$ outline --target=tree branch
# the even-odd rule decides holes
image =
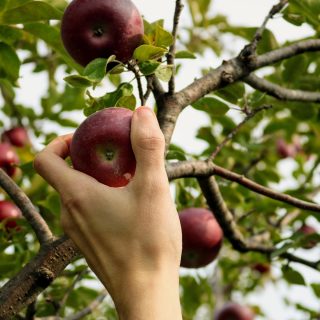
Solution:
[[[234,249],[244,253],[252,251],[261,253],[270,256],[277,249],[271,246],[264,246],[257,242],[253,239],[248,243],[245,242],[243,236],[239,231],[232,215],[226,205],[220,192],[219,187],[214,177],[202,178],[198,179],[199,184],[209,206],[224,232],[225,237],[229,240]],[[282,258],[305,265],[317,270],[320,270],[320,261],[316,261],[314,262],[303,259],[287,252],[278,255]]]
[[[259,56],[256,59],[256,61],[252,62],[252,71],[257,69],[263,67],[267,66],[292,57],[306,52],[315,52],[320,50],[320,39],[313,39],[307,40],[297,42],[291,45],[274,50]]]
[[[177,33],[180,16],[183,8],[183,3],[182,5],[181,0],[176,0],[176,3],[174,17],[172,34],[173,38],[173,42],[171,46],[167,55],[167,61],[168,65],[172,65],[173,67],[173,71],[172,76],[169,82],[169,94],[171,95],[174,93],[175,89],[175,67],[174,60],[175,56],[176,48]]]
[[[252,87],[256,89],[266,93],[272,96],[281,100],[288,101],[300,101],[309,102],[320,103],[320,92],[313,92],[298,90],[293,90],[281,87],[280,85],[274,84],[262,78],[260,78],[253,74],[249,75],[242,80]]]
[[[184,177],[188,177],[207,178],[213,175],[216,175],[228,180],[235,182],[257,193],[278,201],[280,201],[301,209],[319,213],[320,211],[320,205],[313,203],[304,201],[283,193],[277,192],[269,188],[263,186],[243,176],[206,161],[184,161],[180,162],[174,163],[167,166],[167,173],[170,180],[176,179]]]
[[[50,243],[44,244],[40,249],[39,253],[27,264],[23,268],[19,273],[8,281],[0,290],[0,320],[5,320],[10,319],[14,316],[26,306],[33,302],[40,293],[51,284],[54,279],[58,276],[71,261],[80,256],[80,253],[78,249],[72,241],[65,236]]]
[[[6,192],[21,210],[24,216],[28,221],[33,229],[41,245],[43,245],[53,240],[54,239],[53,235],[45,221],[42,217],[37,211],[30,200],[23,192],[7,174],[0,167],[0,185]]]
[[[162,111],[158,118],[162,130],[166,139],[166,146],[168,148],[174,129],[178,116],[184,108],[198,100],[209,93],[224,87],[246,77],[253,71],[263,67],[268,66],[293,56],[307,52],[320,51],[320,39],[313,39],[311,40],[301,41],[283,48],[277,49],[255,57],[249,61],[240,56],[234,58],[223,62],[221,66],[213,70],[195,81],[180,91],[171,96],[161,95],[157,102],[161,105]]]

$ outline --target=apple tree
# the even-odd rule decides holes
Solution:
[[[35,154],[46,144],[63,132],[75,130],[84,117],[104,108],[121,106],[131,109],[146,104],[154,108],[166,141],[166,169],[178,211],[190,208],[207,208],[212,212],[224,235],[219,254],[214,256],[214,263],[203,269],[181,269],[181,301],[184,319],[213,319],[215,312],[228,303],[236,302],[251,309],[257,319],[266,319],[269,311],[250,299],[268,284],[284,282],[288,288],[304,287],[315,300],[320,298],[320,281],[306,279],[307,272],[320,272],[318,223],[320,211],[319,199],[320,97],[319,87],[320,61],[319,19],[320,3],[316,0],[280,0],[265,13],[265,19],[255,27],[232,25],[226,16],[215,14],[213,0],[176,0],[172,20],[144,21],[144,35],[128,61],[116,60],[122,49],[116,46],[110,55],[95,58],[84,66],[78,64],[67,52],[61,40],[61,22],[68,0],[0,0],[0,169],[0,319],[117,319],[111,299],[97,282],[73,242],[64,235],[60,225],[60,205],[58,193],[34,172],[33,165]],[[186,151],[184,146],[171,142],[180,113],[190,111],[194,117],[205,116],[207,123],[199,126],[195,139],[204,146],[200,152]],[[278,42],[276,36],[267,26],[274,17],[298,28],[307,25],[313,35],[293,41]],[[41,78],[47,87],[41,94],[35,84],[30,95],[39,95],[39,106],[20,99],[22,74]],[[297,302],[284,297],[284,302],[296,310],[299,319],[319,319],[320,311],[303,300]],[[245,43],[240,51],[230,53],[230,42]],[[197,65],[199,76],[195,79],[189,71],[190,64]],[[2,206],[2,202],[11,203],[11,211]],[[183,15],[190,17],[190,23],[183,24]],[[180,79],[188,80],[188,85],[180,86]],[[276,319],[288,319],[281,313]]]

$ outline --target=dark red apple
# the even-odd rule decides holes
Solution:
[[[230,302],[226,304],[225,304],[220,311],[216,313],[214,320],[254,320],[254,315],[252,311],[252,310],[245,306],[236,303]]]
[[[23,147],[29,144],[30,140],[29,139],[28,134],[25,128],[23,127],[15,127],[11,129],[6,131],[2,134],[2,141],[9,143],[17,147]]]
[[[15,151],[10,144],[6,143],[0,143],[0,168],[2,168],[8,175],[12,177],[15,173],[17,168],[16,167],[19,163],[19,159]]]
[[[76,170],[81,171],[93,177],[100,182],[111,187],[121,187],[127,185],[130,181],[135,173],[136,163],[135,157],[132,149],[130,137],[131,123],[133,113],[130,109],[116,107],[101,110],[88,117],[78,128],[73,136],[71,144],[70,153],[73,166]]]
[[[2,200],[1,202],[0,200],[0,222],[4,221],[3,220],[7,219],[9,220],[5,222],[5,226],[7,230],[15,228],[17,228],[17,225],[16,220],[22,217],[22,214],[19,208],[13,203],[9,201]]]
[[[254,270],[261,274],[266,274],[270,272],[271,267],[269,263],[257,263],[253,265],[252,268]]]
[[[276,148],[278,155],[282,158],[294,158],[296,155],[298,150],[296,148],[293,144],[289,144],[283,139],[278,139],[276,142]]]
[[[142,42],[144,32],[143,21],[139,12],[131,0],[73,0],[66,9],[62,19],[61,32],[62,40],[66,49],[76,62],[84,66],[96,58],[105,58],[115,54],[117,59],[125,63],[132,58],[133,52]]]
[[[215,259],[219,252],[223,241],[223,232],[211,211],[204,208],[188,208],[181,211],[179,215],[182,231],[183,250],[182,251],[181,266],[188,268],[197,268],[205,266],[212,262]]]
[[[296,231],[299,233],[306,236],[316,234],[317,232],[317,230],[313,227],[306,224],[304,224]],[[309,243],[304,244],[303,247],[305,249],[311,249],[315,247],[317,243],[315,240],[313,240],[309,239],[311,240],[307,242]]]

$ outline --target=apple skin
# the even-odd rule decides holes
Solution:
[[[257,263],[253,265],[252,268],[254,270],[261,274],[268,274],[270,272],[271,268],[270,264],[266,263]]]
[[[14,229],[18,228],[16,221],[18,219],[22,217],[22,214],[20,210],[16,205],[9,201],[4,200],[0,200],[0,222],[1,222],[6,219],[10,220],[6,221],[5,226],[7,230]]]
[[[15,166],[19,164],[19,160],[18,156],[13,148],[10,144],[6,143],[0,143],[0,168],[1,168],[11,177],[14,175],[17,169]]]
[[[133,112],[129,109],[117,107],[113,107],[104,109],[93,114],[86,119],[78,128],[73,136],[70,149],[70,155],[74,169],[81,171],[93,177],[100,182],[111,187],[122,187],[128,184],[134,175],[136,166],[136,160],[132,149],[130,137],[131,123]]]
[[[181,261],[181,267],[190,268],[199,268],[207,265],[215,259],[219,252],[223,241],[223,232],[211,211],[204,208],[188,208],[179,212],[179,216],[182,230],[182,239],[183,245]]]
[[[230,302],[226,304],[222,307],[222,308],[215,316],[214,320],[254,320],[254,315],[252,311],[248,307],[240,305],[241,304]]]
[[[133,3],[129,0],[119,0],[115,1],[107,0],[73,0],[66,9],[62,18],[61,31],[61,35],[63,43],[66,49],[76,62],[84,66],[96,58],[106,58],[112,55],[116,55],[116,59],[124,63],[131,59],[133,52],[142,42],[144,31],[143,21],[139,12]]]
[[[5,131],[2,135],[2,141],[5,142],[9,143],[14,146],[19,147],[24,147],[30,143],[30,142],[27,131],[24,127],[14,127],[9,130]]]
[[[296,147],[292,144],[288,144],[284,139],[278,139],[276,142],[276,149],[278,154],[282,159],[287,158],[293,158],[297,155],[297,151]]]
[[[317,230],[313,227],[306,224],[303,224],[297,231],[297,232],[302,234],[306,236],[309,235],[316,234],[317,232]],[[309,242],[303,245],[303,248],[306,249],[310,249],[314,248],[317,244],[317,242],[313,240],[310,240]]]

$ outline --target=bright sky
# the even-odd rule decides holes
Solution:
[[[300,301],[315,308],[320,308],[319,304],[307,288],[296,286],[288,288],[283,282],[276,285],[268,284],[259,294],[255,294],[250,297],[249,302],[254,303],[262,307],[268,318],[263,320],[302,320],[302,315],[285,306],[282,302],[281,297],[286,297],[296,302]],[[254,26],[260,25],[271,7],[279,1],[271,0],[214,0],[211,10],[214,13],[221,13],[226,15],[232,23],[241,25]],[[198,152],[202,150],[205,145],[200,141],[194,138],[197,129],[199,125],[207,123],[206,115],[187,108],[180,117],[177,126],[173,141],[185,147],[187,151]],[[46,91],[46,85],[41,74],[37,75],[33,74],[31,79],[32,68],[28,66],[23,68],[22,77],[20,83],[21,88],[19,92],[18,100],[36,108],[39,104],[39,98],[42,93]],[[160,18],[165,19],[165,26],[171,31],[172,17],[175,1],[171,0],[152,1],[146,0],[134,0],[134,2],[148,21],[153,21]],[[287,39],[294,39],[308,35],[311,31],[306,28],[300,28],[294,27],[286,23],[279,17],[269,22],[268,27],[274,31],[275,35],[279,42],[283,42]],[[217,58],[209,54],[206,60],[200,59],[192,61],[188,61],[188,67],[178,79],[177,87],[181,88],[191,82],[195,77],[199,75],[199,66],[217,66],[221,61],[225,57]],[[314,279],[318,279],[319,274],[309,269],[297,265],[297,269],[304,273],[307,281]],[[180,23],[185,24],[189,23],[188,11],[184,9]],[[241,42],[237,43],[232,43],[232,49],[238,52],[242,47],[244,43]],[[316,248],[306,253],[302,252],[307,258],[313,259]],[[276,266],[273,271],[275,276],[280,275]],[[239,300],[241,303],[241,296]]]

